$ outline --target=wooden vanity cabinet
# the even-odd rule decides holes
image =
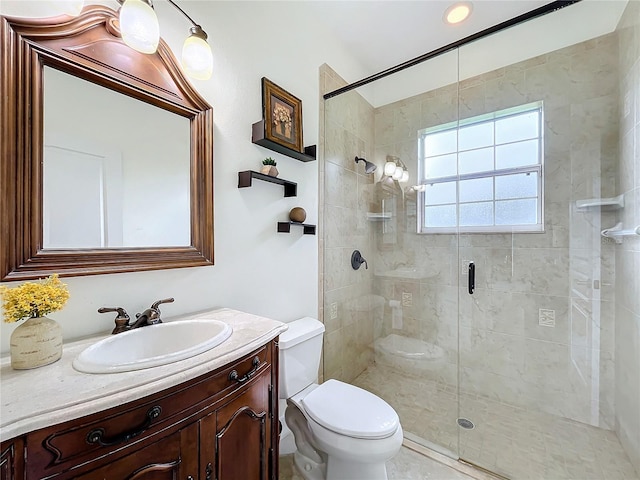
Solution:
[[[80,475],[75,475],[71,477],[80,480],[114,479],[161,480],[187,479],[190,475],[195,479],[194,475],[199,469],[197,452],[198,444],[198,430],[197,425],[190,425],[155,442],[148,446],[124,456],[99,468]]]
[[[275,340],[234,362],[197,378],[146,397],[94,414],[32,432],[2,444],[1,480],[17,479],[146,480],[278,480],[277,348]]]

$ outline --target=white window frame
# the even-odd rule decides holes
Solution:
[[[417,233],[427,234],[440,233],[544,233],[544,188],[543,101],[531,103],[433,127],[423,129],[418,132],[418,176],[421,185],[427,185],[456,182],[456,226],[438,227],[425,227],[425,219],[426,195],[424,191],[418,191],[418,203],[419,207]],[[439,133],[450,130],[458,130],[463,127],[480,124],[523,114],[534,111],[539,111],[538,138],[538,163],[524,166],[502,169],[496,169],[466,174],[460,174],[443,177],[426,178],[426,160],[424,139],[430,134]],[[496,177],[522,173],[538,173],[537,198],[537,215],[538,223],[534,224],[469,226],[460,225],[460,213],[459,182],[464,180]],[[495,181],[492,200],[495,220]],[[515,141],[514,143],[529,141],[537,137]],[[457,148],[455,152],[457,159],[460,152]],[[493,148],[497,146],[494,139]],[[535,197],[526,197],[522,199],[530,199]]]

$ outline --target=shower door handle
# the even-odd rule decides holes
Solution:
[[[470,262],[468,266],[468,292],[469,294],[473,294],[475,289],[475,266],[474,262]]]

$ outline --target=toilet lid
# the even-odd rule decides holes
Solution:
[[[367,391],[346,383],[335,380],[328,380],[303,398],[302,403],[307,414],[320,425],[336,433],[356,438],[387,438],[397,430],[399,423],[398,415],[392,407],[382,399]]]

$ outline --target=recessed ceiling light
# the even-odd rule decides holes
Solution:
[[[472,11],[472,2],[459,2],[453,5],[452,5],[445,11],[443,19],[445,23],[452,24],[457,24],[463,21],[468,18]]]

